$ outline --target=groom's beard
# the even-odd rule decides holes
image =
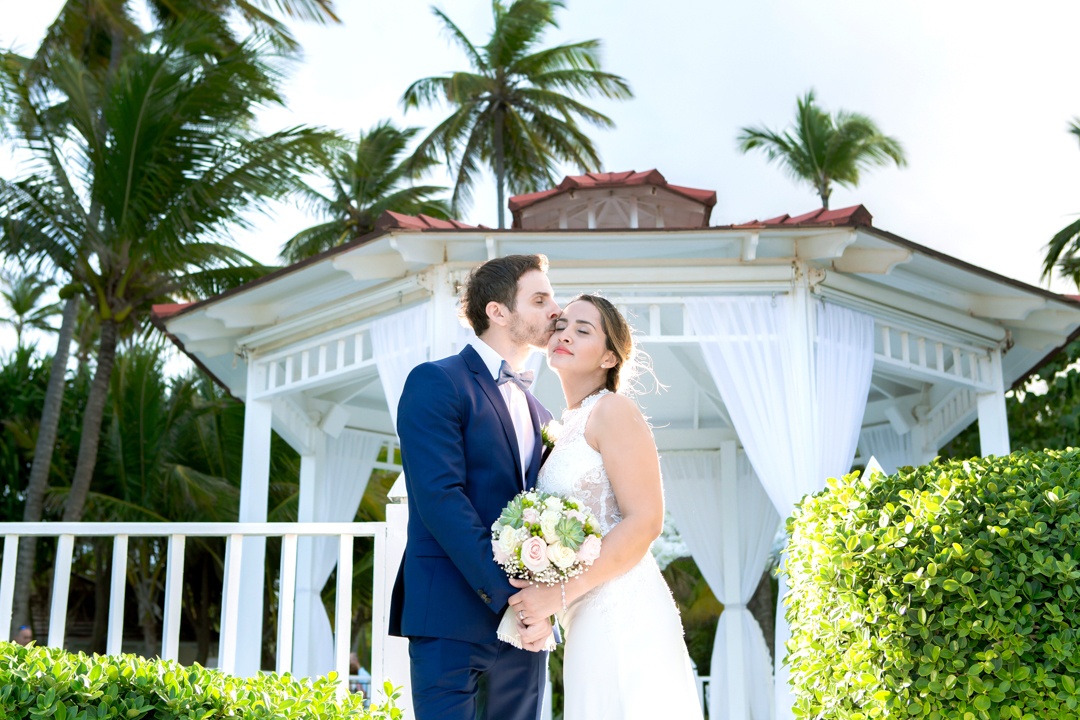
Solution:
[[[514,314],[509,329],[511,338],[515,343],[524,344],[540,349],[546,349],[549,340],[554,330],[554,322],[546,319],[541,322],[530,324],[519,315]]]

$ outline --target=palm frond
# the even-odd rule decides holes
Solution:
[[[444,30],[453,42],[459,46],[466,54],[470,63],[475,70],[484,71],[488,69],[485,59],[481,53],[458,26],[442,11],[432,6],[432,12],[441,22]]]

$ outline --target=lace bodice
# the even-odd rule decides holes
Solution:
[[[562,431],[552,451],[540,470],[538,481],[540,491],[576,497],[586,504],[599,521],[602,534],[606,535],[622,518],[616,498],[603,465],[600,453],[591,447],[584,436],[586,425],[593,409],[603,396],[610,393],[606,390],[586,398],[578,408],[565,410],[562,416]]]

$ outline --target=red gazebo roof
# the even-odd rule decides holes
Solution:
[[[820,209],[794,217],[787,214],[764,220],[755,220],[730,226],[731,228],[746,229],[799,226],[806,227],[824,227],[857,226],[872,227],[872,216],[862,204],[838,209]]]
[[[375,222],[375,232],[379,233],[396,229],[408,230],[447,229],[480,229],[485,226],[470,225],[453,219],[441,219],[422,214],[415,216],[407,215],[387,210],[383,212]]]
[[[614,188],[649,185],[662,188],[705,206],[708,212],[717,202],[716,191],[673,185],[668,183],[662,174],[656,168],[646,171],[598,172],[575,176],[567,176],[553,189],[532,193],[513,196],[509,198],[508,205],[514,217],[513,227],[521,227],[519,212],[530,206],[576,189],[591,189]]]

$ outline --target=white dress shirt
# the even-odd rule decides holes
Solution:
[[[522,482],[527,473],[535,447],[535,431],[525,392],[515,382],[506,382],[498,387],[504,399],[516,432],[519,452],[522,463]],[[494,379],[498,380],[500,369],[504,358],[480,338],[473,338],[469,343],[477,352]],[[516,372],[520,372],[519,368],[511,368]]]

